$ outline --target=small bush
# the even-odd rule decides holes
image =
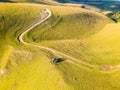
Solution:
[[[117,22],[120,22],[120,11],[116,11],[118,12],[108,13],[107,16],[110,17],[113,21]]]

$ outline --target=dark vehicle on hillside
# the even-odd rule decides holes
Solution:
[[[63,61],[63,59],[61,58],[53,58],[52,60],[51,58],[51,62],[56,63]]]

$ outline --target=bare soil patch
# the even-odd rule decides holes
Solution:
[[[109,71],[113,69],[112,67],[108,65],[106,65],[98,67],[101,69],[99,70],[108,71]]]

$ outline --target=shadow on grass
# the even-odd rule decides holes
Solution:
[[[66,59],[60,58],[58,58],[58,62],[56,63],[59,63],[65,60]]]
[[[18,1],[18,2],[7,0],[0,0],[0,2],[5,3],[17,3],[22,2],[23,3],[27,2],[31,3],[40,4],[51,5],[51,4],[43,2],[44,1],[35,1],[31,0],[25,1]]]
[[[64,61],[66,59],[60,58],[54,58],[50,61],[54,63],[59,63]]]
[[[5,0],[0,0],[0,2],[9,3],[7,2],[12,3],[17,3],[15,1]]]

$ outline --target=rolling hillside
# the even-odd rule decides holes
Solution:
[[[55,1],[51,0],[0,0],[0,2],[5,2],[18,3],[20,2],[23,3],[27,2],[32,3],[37,3],[42,4],[55,5],[59,5],[59,3]]]
[[[3,90],[118,90],[120,89],[119,80],[120,80],[119,75],[120,74],[119,67],[120,62],[119,57],[120,50],[119,49],[119,36],[120,36],[119,32],[120,28],[119,27],[119,23],[117,24],[107,17],[97,12],[76,7],[63,5],[64,6],[56,6],[40,4],[18,3],[4,3],[0,5],[1,14],[0,15],[0,75],[0,89]],[[60,58],[63,60],[58,63],[52,63],[50,60],[54,58]],[[46,7],[53,14],[46,21],[46,17],[50,14],[45,12]],[[22,40],[26,43],[22,43],[19,38],[27,29],[30,32],[25,33]],[[31,29],[37,23],[45,19],[44,23],[42,23]]]

